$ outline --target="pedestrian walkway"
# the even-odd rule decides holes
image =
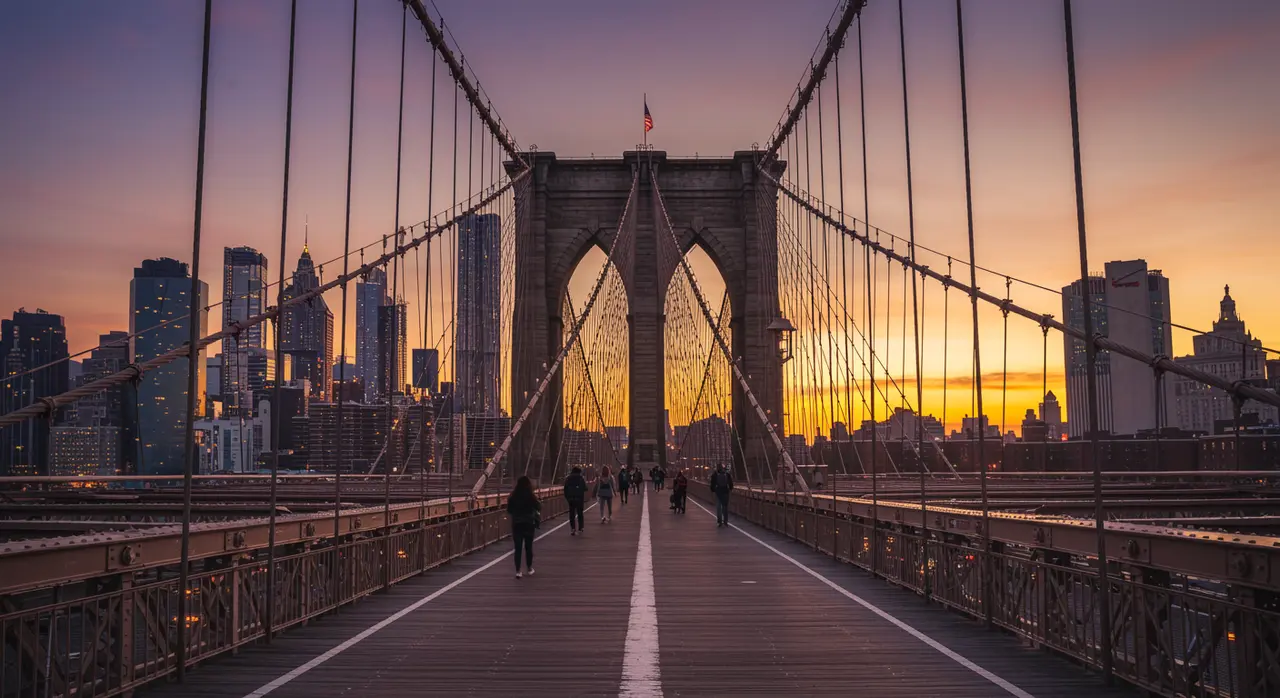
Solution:
[[[146,689],[144,696],[326,698],[337,696],[635,695],[1034,696],[1038,698],[1131,695],[1120,689],[1105,689],[1098,678],[1051,655],[1026,648],[1015,639],[925,604],[921,599],[748,524],[717,529],[712,515],[691,497],[687,515],[671,513],[665,493],[650,490],[623,506],[615,499],[613,524],[601,525],[597,509],[588,511],[585,536],[571,537],[563,519],[545,523],[536,547],[536,576],[516,580],[508,546],[495,547],[430,572],[332,616],[281,635],[270,647],[255,647],[190,671],[186,685],[169,684]],[[648,546],[640,543],[646,522]]]

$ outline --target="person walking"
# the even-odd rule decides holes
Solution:
[[[643,486],[643,474],[637,466],[633,465],[629,468],[631,474],[630,479],[634,494],[641,494]]]
[[[612,514],[612,501],[614,494],[614,479],[608,466],[603,466],[594,488],[594,493],[600,507],[601,513],[601,523],[607,523],[611,522]]]
[[[710,488],[716,498],[716,514],[718,526],[728,526],[729,508],[729,497],[734,485],[731,475],[726,469],[723,463],[717,465],[716,471],[712,475],[710,479]]]
[[[620,468],[617,478],[618,492],[620,499],[620,504],[626,504],[628,501],[628,497],[630,489],[630,472],[625,468]]]
[[[533,562],[533,551],[534,533],[540,522],[541,507],[529,476],[521,476],[517,481],[513,491],[509,496],[507,504],[507,512],[510,516],[512,528],[512,536],[514,543],[514,559],[517,579],[521,578],[522,550],[524,553],[527,575],[534,575]]]
[[[684,514],[686,510],[687,499],[688,479],[683,468],[677,474],[673,481],[673,509],[678,513]]]
[[[569,522],[571,529],[571,536],[575,536],[584,531],[584,512],[586,495],[588,490],[588,485],[580,467],[574,466],[564,482],[563,489],[564,496],[568,504]]]

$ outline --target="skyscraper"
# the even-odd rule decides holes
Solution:
[[[126,409],[126,440],[130,445],[126,468],[140,474],[182,474],[185,462],[184,448],[187,404],[188,359],[184,357],[144,374],[138,386],[137,407],[131,416]],[[130,303],[131,363],[142,363],[181,346],[189,340],[190,327],[191,283],[187,264],[167,258],[144,261],[135,271],[130,286]],[[205,400],[205,359],[202,351],[197,357],[197,379],[196,414],[202,416]],[[207,334],[207,311],[202,309],[197,314],[197,334]],[[197,306],[202,306],[207,299],[208,285],[200,282]]]
[[[14,313],[13,319],[0,321],[0,374],[5,380],[0,386],[0,414],[27,406],[42,398],[67,391],[70,387],[67,361],[25,375],[18,375],[56,361],[65,360],[69,357],[63,317],[41,310],[31,313],[21,309]],[[48,474],[49,435],[40,420],[28,420],[21,424],[0,428],[0,475],[27,475]]]
[[[121,455],[125,446],[122,429],[127,410],[132,411],[136,403],[136,392],[131,384],[123,384],[110,387],[75,403],[74,420],[68,415],[63,425],[52,429],[52,470],[57,474],[78,474],[93,473],[105,475],[118,475],[122,465]],[[129,348],[128,331],[113,331],[99,336],[98,345],[83,362],[81,375],[71,381],[73,387],[79,387],[119,372],[129,365]]]
[[[456,410],[470,414],[497,416],[500,410],[499,359],[500,321],[501,218],[496,214],[463,216],[459,221],[459,257],[457,285],[458,291],[454,381]]]
[[[238,322],[243,323],[251,317],[261,314],[267,307],[266,291],[267,261],[265,256],[250,247],[224,248],[222,323],[226,327]],[[259,355],[257,361],[262,362],[261,353],[265,346],[265,325],[260,324],[243,330],[239,336],[226,337],[222,344],[222,364],[220,391],[226,413],[233,414],[243,411],[252,412],[249,374],[251,361],[250,356],[256,350]]]
[[[128,333],[124,331],[114,331],[99,336],[99,346],[91,351],[89,357],[84,360],[78,385],[85,385],[123,370],[129,363],[129,346]],[[124,386],[117,385],[92,396],[78,400],[76,426],[85,427],[112,426],[121,427],[124,414]]]
[[[406,333],[407,307],[402,303],[379,307],[378,312],[377,337],[377,355],[380,372],[377,376],[377,395],[388,400],[397,392],[403,392],[408,381],[406,373]]]
[[[411,381],[414,388],[434,393],[439,392],[439,351],[434,348],[414,348],[412,352],[412,370]]]
[[[1239,381],[1266,388],[1266,356],[1261,340],[1253,337],[1237,313],[1236,306],[1227,286],[1220,304],[1220,317],[1213,323],[1211,332],[1193,337],[1193,354],[1173,359],[1180,365],[1211,374],[1228,381]],[[1175,407],[1165,423],[1185,430],[1212,434],[1215,430],[1215,421],[1234,419],[1234,404],[1232,398],[1224,391],[1185,377],[1171,375],[1166,378]],[[1244,413],[1258,413],[1260,423],[1276,423],[1278,415],[1275,407],[1248,400],[1241,408]]]
[[[365,401],[371,403],[381,391],[380,384],[383,374],[380,362],[380,308],[391,305],[391,297],[388,289],[386,269],[374,268],[356,284],[356,375],[365,389]]]
[[[317,295],[300,304],[284,309],[282,351],[291,358],[290,380],[309,380],[311,388],[311,398],[319,400],[330,399],[332,383],[329,371],[333,358],[334,317],[322,296]],[[305,244],[295,273],[284,294],[286,301],[299,297],[318,288],[321,284],[308,248]]]
[[[1062,413],[1061,406],[1053,392],[1048,391],[1039,405],[1039,421],[1043,422],[1046,429],[1047,438],[1055,441],[1060,440],[1063,430]]]
[[[1169,280],[1158,270],[1149,270],[1145,260],[1107,262],[1104,275],[1087,278],[1095,333],[1153,355],[1171,355]],[[1157,427],[1157,404],[1154,372],[1145,364],[1100,350],[1096,355],[1098,426],[1103,432],[1128,435]],[[1064,334],[1064,363],[1066,371],[1067,428],[1071,437],[1083,436],[1089,428],[1087,390],[1086,351],[1084,342]],[[1083,292],[1085,279],[1063,288],[1063,317],[1068,326],[1084,330]]]

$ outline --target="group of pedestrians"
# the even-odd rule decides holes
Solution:
[[[563,484],[563,495],[567,501],[571,537],[584,532],[584,517],[588,491],[590,490],[601,510],[601,523],[606,524],[612,521],[612,501],[616,493],[621,499],[620,503],[626,504],[629,493],[638,493],[643,484],[643,477],[639,469],[633,466],[620,468],[616,479],[608,465],[602,468],[594,485],[589,484],[580,467],[574,466]],[[533,545],[535,533],[541,522],[541,505],[529,477],[521,475],[507,501],[507,512],[511,520],[516,578],[534,574],[533,561]],[[710,488],[716,499],[717,526],[728,526],[729,497],[734,485],[732,477],[724,465],[719,464],[709,480]],[[681,514],[686,512],[688,479],[682,469],[673,479],[670,509]],[[657,465],[650,471],[655,490],[664,489],[665,471]]]

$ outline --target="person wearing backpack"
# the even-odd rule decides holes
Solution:
[[[601,523],[607,523],[611,522],[612,514],[612,501],[615,489],[613,476],[608,466],[605,466],[601,469],[599,477],[595,485],[594,492],[600,507],[601,513]]]
[[[626,468],[620,468],[617,478],[618,492],[620,499],[620,504],[627,504],[628,498],[630,487],[630,474]]]
[[[534,533],[540,522],[541,507],[529,477],[521,475],[507,501],[507,511],[511,520],[514,545],[514,559],[517,579],[521,578],[522,551],[525,553],[527,575],[534,575],[533,562],[533,551]]]
[[[728,526],[729,508],[729,497],[734,485],[731,475],[726,469],[722,462],[717,467],[710,479],[710,488],[716,497],[716,514],[718,526]]]
[[[585,501],[588,485],[580,467],[574,465],[570,475],[566,477],[563,487],[564,496],[568,504],[569,520],[571,531],[571,537],[584,531],[584,515]]]

